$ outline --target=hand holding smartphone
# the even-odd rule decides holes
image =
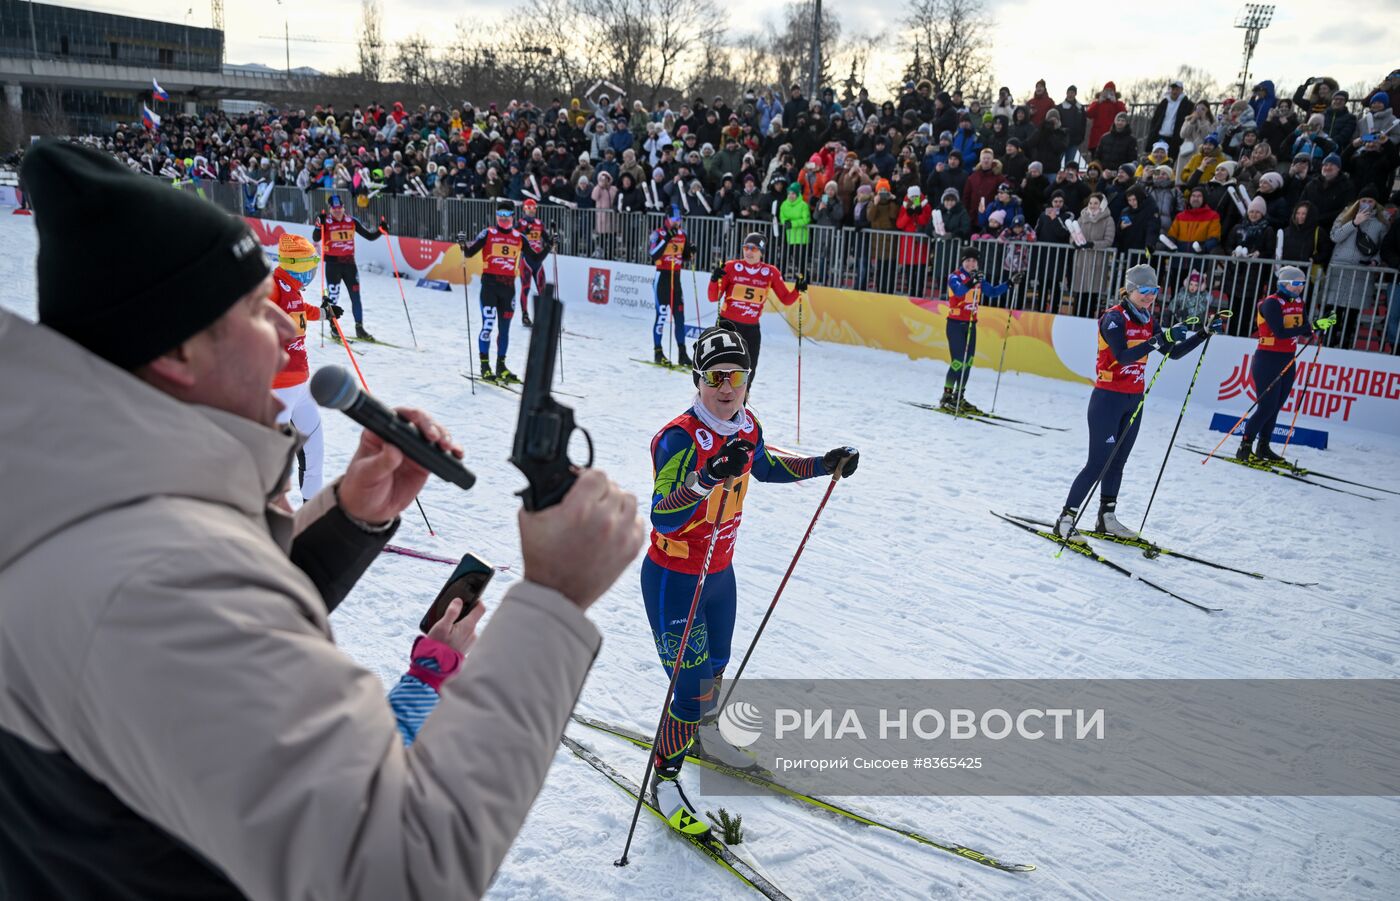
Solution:
[[[456,621],[463,619],[476,607],[485,588],[494,574],[494,567],[472,554],[468,553],[463,555],[457,566],[424,615],[419,625],[420,631],[426,635],[437,621],[442,618],[450,602],[455,598],[461,598],[464,603]]]

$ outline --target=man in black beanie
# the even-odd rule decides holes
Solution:
[[[38,326],[0,309],[0,492],[6,515],[0,534],[0,894],[7,898],[338,898],[477,897],[485,891],[538,793],[601,637],[583,614],[629,564],[644,538],[635,500],[595,470],[584,471],[559,506],[520,516],[524,578],[509,589],[458,677],[439,687],[440,702],[410,749],[405,747],[378,679],[335,648],[326,619],[388,542],[428,474],[367,431],[343,476],[291,514],[280,506],[296,448],[294,435],[273,427],[279,406],[270,388],[294,326],[268,297],[272,281],[260,247],[242,220],[75,144],[44,143],[26,155],[20,182],[33,201],[38,235]],[[431,441],[462,455],[445,431],[422,411],[400,410]]]

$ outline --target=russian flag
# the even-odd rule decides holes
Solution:
[[[161,117],[147,106],[143,105],[142,121],[144,126],[149,129],[159,129],[161,122]]]
[[[163,89],[153,77],[153,85],[152,94],[154,100],[167,101],[169,100],[169,93]]]

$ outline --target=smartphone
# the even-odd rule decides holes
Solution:
[[[419,627],[422,633],[427,634],[432,625],[441,619],[453,598],[461,598],[464,603],[457,621],[461,620],[477,606],[481,595],[495,573],[494,567],[473,554],[468,553],[463,555],[454,571],[436,597],[420,622]]]

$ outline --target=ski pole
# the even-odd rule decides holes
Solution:
[[[668,312],[667,333],[668,331],[667,341],[672,350],[671,357],[675,358],[674,338],[675,312],[675,269],[670,269],[669,275]]]
[[[724,513],[735,478],[730,476],[723,483],[719,505],[687,617],[667,691],[653,739],[652,750],[645,769],[622,855],[613,865],[620,867],[628,866],[628,852],[634,836],[647,785],[655,765],[655,747],[659,741],[682,666],[692,626],[720,528],[724,521]]]
[[[965,383],[965,378],[964,374],[971,345],[974,339],[975,321],[968,321],[968,334],[964,344],[964,349],[962,358],[956,369],[957,389],[958,387],[957,402],[954,415],[960,417]]]
[[[801,408],[802,366],[803,331],[803,311],[805,295],[805,291],[803,296],[799,296],[797,317],[798,325],[797,384],[796,423],[796,441],[800,446]]]
[[[1313,361],[1309,365],[1304,381],[1304,386],[1299,398],[1295,405],[1294,413],[1290,424],[1289,431],[1282,449],[1283,454],[1287,451],[1289,444],[1294,433],[1299,412],[1305,404],[1308,391],[1313,380],[1315,370],[1322,346],[1320,342],[1315,345]]]
[[[1233,435],[1235,430],[1247,419],[1258,405],[1261,398],[1268,394],[1279,381],[1296,363],[1303,353],[1311,346],[1317,343],[1318,333],[1314,332],[1306,345],[1301,349],[1269,384],[1264,390],[1257,393],[1256,399],[1234,424],[1225,433],[1219,442],[1202,461],[1202,466],[1209,462],[1224,443]]]
[[[563,330],[561,326],[559,330],[557,349],[557,359],[559,371],[559,378],[561,385],[564,381],[563,345],[562,340]],[[556,252],[553,259],[554,282],[556,294],[560,291],[557,262],[558,255]]]
[[[348,354],[354,370],[366,394],[372,394],[360,369],[353,351],[340,326],[337,318],[329,317],[335,330]],[[435,536],[435,532],[419,499],[415,497],[415,502],[429,532],[430,536]]]
[[[991,410],[994,414],[999,393],[999,386],[1003,372],[1007,348],[1009,341],[1009,333],[1013,316],[1013,302],[1008,304],[1008,309],[1002,347],[997,370],[997,374]]]
[[[1139,534],[1144,530],[1146,521],[1160,484],[1167,462],[1172,450],[1190,398],[1201,369],[1204,357],[1208,348],[1213,333],[1208,335],[1202,346],[1201,352],[1186,393],[1184,400],[1171,436],[1151,494],[1145,509],[1143,518],[1138,530]],[[1232,314],[1231,310],[1222,310],[1217,314],[1223,319],[1229,319]]]
[[[392,246],[392,238],[382,226],[379,231],[386,239],[386,244],[388,248],[395,280],[398,285],[415,350],[418,349],[415,332],[412,323],[402,283],[402,279],[396,264],[396,258]]]
[[[321,285],[322,289],[321,293],[323,304],[329,299],[326,282],[325,232],[326,233],[325,223],[319,223],[321,254]],[[325,333],[325,316],[322,316],[320,326],[320,346],[324,349]]]
[[[697,325],[703,332],[703,316],[702,318],[703,309],[699,297],[695,269],[690,270],[692,285],[692,293],[696,307]]]
[[[464,258],[462,269],[463,277],[464,305],[467,323],[469,355],[473,343],[470,310],[470,300],[467,282],[468,278],[467,264]],[[475,396],[475,372],[474,363],[469,357],[469,364],[467,368],[468,377],[471,385],[471,393]]]
[[[1144,406],[1146,399],[1169,357],[1164,355],[1149,381],[1137,406],[1131,415],[1127,423],[1115,439],[1115,446],[1104,466],[1092,484],[1073,520],[1070,528],[1062,539],[1055,556],[1059,558],[1069,541],[1069,536],[1074,535],[1078,524],[1088,506],[1089,502],[1116,458],[1126,437]]]
[[[838,481],[849,457],[843,456],[835,468],[825,493],[818,506],[781,581],[757,631],[742,659],[739,668],[732,679],[722,701],[716,709],[723,710],[727,704],[768,622],[805,548],[806,544]]]

